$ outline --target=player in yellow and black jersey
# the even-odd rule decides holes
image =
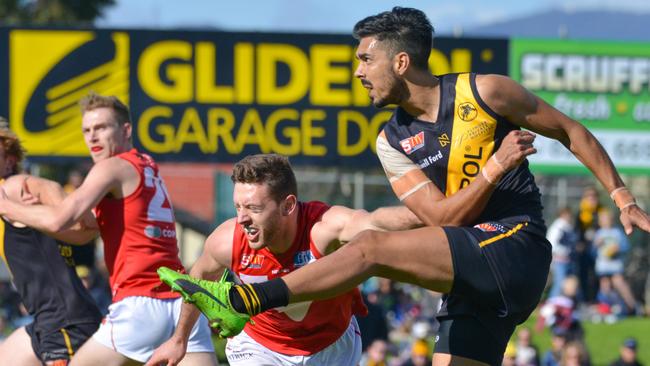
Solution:
[[[621,210],[620,219],[628,234],[636,227],[650,232],[650,218],[637,204],[601,145],[585,127],[555,109],[508,77],[497,75],[460,74],[437,76],[430,73],[428,63],[433,37],[433,28],[423,12],[415,9],[397,7],[389,11],[365,18],[355,25],[354,36],[360,41],[356,53],[359,63],[355,75],[367,89],[373,104],[378,108],[395,103],[398,107],[377,140],[377,152],[392,187],[411,215],[411,222],[425,226],[411,230],[390,232],[366,231],[335,252],[284,276],[264,283],[249,284],[245,291],[239,286],[232,286],[220,305],[202,298],[200,305],[226,312],[255,313],[290,303],[326,298],[349,290],[370,276],[379,276],[416,284],[447,295],[439,315],[440,328],[433,357],[433,365],[500,365],[507,343],[517,324],[523,322],[538,303],[547,278],[552,250],[546,239],[539,194],[525,157],[536,152],[533,144],[536,135],[520,127],[558,140],[591,170]],[[396,219],[395,210],[378,210],[371,213],[376,221]],[[205,285],[218,297],[230,284]],[[256,304],[249,309],[240,305],[247,302]]]
[[[12,275],[12,280],[25,306],[34,319],[32,323],[13,332],[0,346],[0,365],[66,365],[79,347],[95,332],[102,317],[97,307],[75,272],[75,266],[70,245],[16,222],[11,222],[0,216],[0,254]],[[3,128],[0,132],[0,173],[4,177],[0,182],[2,193],[10,199],[20,201],[24,199],[45,202],[56,202],[63,198],[63,189],[56,183],[40,178],[17,174],[23,151],[15,135]],[[58,239],[79,243],[85,242],[95,236],[94,230],[75,230],[57,235]]]

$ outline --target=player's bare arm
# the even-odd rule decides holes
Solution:
[[[41,178],[22,174],[12,176],[5,180],[3,185],[3,189],[9,199],[15,202],[28,203],[41,203],[47,205],[55,205],[61,203],[65,197],[65,193],[60,185],[56,182]],[[78,223],[66,230],[61,232],[48,234],[57,239],[72,244],[85,244],[97,237],[98,233],[96,227],[83,225]],[[94,221],[92,214],[88,211],[85,215],[86,220],[90,220]]]
[[[91,208],[95,207],[106,194],[110,193],[116,197],[122,197],[134,191],[139,181],[139,177],[134,169],[129,163],[117,158],[112,158],[95,164],[81,186],[57,205],[26,205],[8,200],[0,200],[0,214],[4,215],[11,220],[20,222],[39,230],[51,233],[57,233],[69,228],[83,217]]]
[[[373,229],[368,220],[369,213],[364,210],[356,210],[341,206],[332,206],[323,214],[319,222],[312,227],[311,234],[312,239],[319,251],[323,254],[329,254],[348,241],[358,233],[364,230]]]
[[[407,208],[402,206],[390,207],[383,207],[371,212],[363,210],[352,209],[344,206],[332,206],[329,210],[325,212],[318,223],[313,226],[311,233],[312,239],[321,253],[328,254],[335,250],[352,239],[356,235],[365,230],[391,231],[400,230],[405,230],[421,226],[421,221]]]
[[[403,154],[390,146],[384,137],[380,135],[377,140],[377,152],[386,174],[397,197],[425,224],[429,226],[437,226],[450,225],[455,226],[471,224],[483,210],[489,199],[497,182],[506,172],[520,164],[527,156],[536,152],[532,145],[535,135],[522,131],[511,131],[504,139],[494,158],[490,159],[483,168],[484,172],[467,186],[447,198],[440,189],[433,184],[420,168]]]
[[[194,264],[190,272],[191,277],[211,280],[217,280],[221,275],[230,265],[232,253],[232,240],[236,223],[236,219],[229,219],[217,227],[213,232],[206,240],[202,254]],[[170,366],[176,365],[184,358],[187,348],[187,344],[191,331],[201,312],[192,304],[188,303],[183,303],[176,328],[171,338],[156,349],[150,360],[144,366],[154,366],[163,363]]]
[[[522,86],[508,77],[499,75],[484,75],[477,78],[477,88],[483,99],[494,111],[503,116],[515,124],[559,141],[577,157],[586,167],[590,169],[603,186],[610,194],[621,211],[620,219],[628,235],[632,232],[632,227],[636,226],[646,231],[650,231],[650,218],[647,213],[638,207],[633,196],[625,187],[610,158],[600,143],[583,125],[567,116],[528,91]]]
[[[407,206],[391,206],[389,207],[381,207],[374,210],[370,214],[371,225],[377,228],[377,230],[392,231],[396,231],[412,229],[424,226],[424,224]]]
[[[206,240],[203,252],[202,254],[192,267],[190,274],[192,277],[210,280],[218,280],[224,270],[230,267],[232,255],[232,243],[235,227],[237,224],[235,218],[231,218],[221,224],[210,234]]]

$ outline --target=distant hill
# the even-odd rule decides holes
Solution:
[[[556,38],[579,39],[614,40],[639,41],[650,41],[650,13],[637,13],[620,11],[582,10],[569,11],[565,10],[551,10],[546,12],[538,13],[523,17],[476,27],[465,28],[462,35],[466,37],[514,37]]]

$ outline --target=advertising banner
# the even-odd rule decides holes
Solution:
[[[612,158],[619,171],[634,174],[646,174],[650,172],[650,44],[638,43],[556,40],[512,39],[510,53],[510,72],[512,77],[547,102],[571,117],[583,123],[600,141]],[[574,173],[587,171],[560,142],[539,136],[535,144],[539,152],[530,158],[532,169],[547,173]]]
[[[294,164],[366,166],[379,163],[374,155],[374,143],[378,132],[392,113],[391,109],[377,109],[371,106],[366,91],[354,76],[356,40],[347,35],[232,33],[208,31],[81,30],[0,28],[0,71],[3,76],[0,86],[0,114],[9,118],[11,128],[19,135],[31,157],[48,160],[89,156],[81,134],[78,101],[90,91],[117,96],[131,107],[135,146],[162,161],[213,162],[234,162],[252,153],[277,153],[289,156]],[[435,73],[471,71],[508,74],[508,40],[438,38],[429,61]]]

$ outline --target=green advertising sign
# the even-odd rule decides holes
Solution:
[[[510,54],[510,75],[527,88],[561,111],[584,124],[601,142],[612,158],[619,171],[634,174],[646,174],[650,172],[650,43],[635,43],[559,40],[512,39]],[[540,136],[535,144],[539,152],[529,160],[533,169],[547,173],[575,173],[581,164],[558,142]]]

